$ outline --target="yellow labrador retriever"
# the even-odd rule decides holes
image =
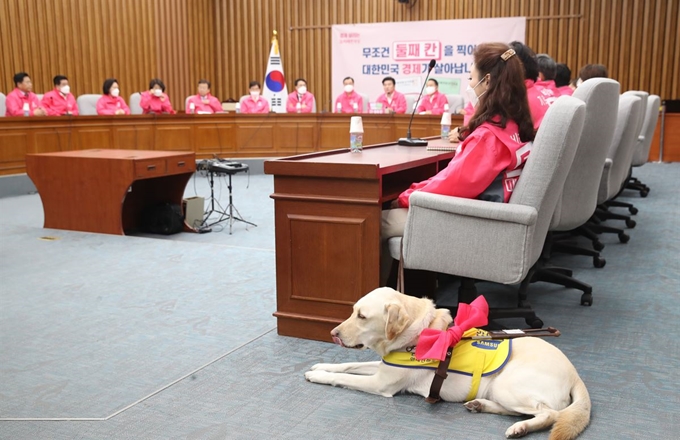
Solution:
[[[507,415],[534,415],[531,419],[520,421],[509,427],[505,434],[509,438],[520,437],[537,430],[553,427],[549,440],[575,439],[585,428],[590,420],[591,401],[585,385],[574,367],[563,353],[554,346],[539,338],[524,337],[513,340],[510,355],[504,367],[498,372],[481,378],[476,398],[463,404],[470,412],[483,412]],[[444,330],[453,322],[449,310],[436,308],[431,300],[407,296],[389,288],[378,288],[362,298],[354,305],[352,315],[330,332],[335,342],[347,348],[372,349],[382,357],[415,346],[422,330],[429,328]],[[381,361],[334,364],[316,364],[304,375],[309,382],[339,386],[389,397],[403,391],[428,396],[435,370],[394,367]],[[471,387],[471,376],[459,374],[449,374],[439,394],[444,401],[463,402]]]

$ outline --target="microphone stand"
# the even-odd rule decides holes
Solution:
[[[422,147],[428,145],[428,141],[424,139],[420,138],[412,138],[411,129],[412,122],[416,111],[417,106],[414,106],[408,127],[407,132],[407,137],[398,139],[398,145],[414,147]],[[435,60],[431,60],[429,64],[429,68],[426,77],[425,81],[422,87],[419,95],[416,104],[420,101],[425,87],[427,83],[429,76],[436,63]]]

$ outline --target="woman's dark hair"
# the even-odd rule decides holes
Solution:
[[[509,45],[516,53],[523,65],[525,74],[525,79],[536,81],[538,77],[538,65],[535,52],[528,46],[518,41],[513,41]]]
[[[548,81],[550,80],[554,80],[556,72],[556,64],[554,60],[550,56],[546,54],[537,54],[536,58],[538,66],[538,71],[543,74],[544,80]]]
[[[259,82],[254,80],[249,82],[249,88],[256,86],[261,89],[261,86]]]
[[[588,64],[582,68],[579,73],[579,77],[582,81],[586,81],[588,79],[598,77],[608,78],[608,74],[607,70],[605,66],[601,64]]]
[[[563,63],[556,64],[556,68],[555,83],[557,87],[561,87],[569,85],[571,78],[571,71],[567,65]]]
[[[294,85],[296,87],[297,87],[299,82],[301,82],[301,81],[305,83],[306,86],[307,82],[304,78],[299,78],[295,80]]]
[[[160,79],[156,78],[155,78],[151,80],[149,86],[149,90],[153,89],[156,85],[160,86],[162,92],[165,92],[166,88],[164,83]]]
[[[463,140],[478,127],[486,122],[505,129],[508,120],[513,120],[519,126],[519,135],[522,142],[533,141],[535,134],[524,81],[524,70],[520,59],[516,56],[511,56],[505,61],[500,57],[511,48],[503,43],[485,43],[477,46],[473,54],[474,64],[479,73],[480,80],[489,74],[488,86],[485,94],[481,97],[469,124],[461,129],[460,140]]]
[[[433,78],[429,78],[428,81],[428,82],[430,81],[434,82],[437,87],[438,87],[438,82],[437,80]]]
[[[103,94],[105,95],[109,95],[110,90],[112,86],[116,83],[118,83],[117,79],[113,78],[109,78],[104,81],[103,86]]]

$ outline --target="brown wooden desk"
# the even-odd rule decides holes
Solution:
[[[193,151],[198,158],[212,158],[214,154],[224,158],[282,157],[347,147],[349,142],[349,123],[351,115],[323,113],[313,114],[243,114],[229,113],[210,115],[158,115],[47,117],[0,117],[0,175],[25,173],[25,155],[97,148],[106,149],[173,151]],[[364,145],[390,142],[405,136],[410,115],[397,115],[363,114]],[[416,137],[437,135],[440,130],[440,116],[418,115],[414,118],[412,133]],[[454,115],[453,126],[462,124],[462,116]]]
[[[181,205],[185,186],[195,170],[195,154],[191,152],[180,152],[113,150],[100,149],[41,154],[30,154],[26,156],[27,172],[38,190],[43,204],[45,218],[44,227],[50,228],[123,235],[125,231],[133,231],[139,229],[141,213],[146,206],[163,202]]]
[[[277,309],[274,314],[278,319],[278,334],[331,342],[329,331],[350,315],[354,302],[379,285],[381,211],[383,203],[394,199],[412,183],[429,178],[443,168],[454,157],[454,152],[431,152],[422,147],[416,148],[385,144],[365,148],[362,153],[350,153],[347,149],[298,156],[265,162],[265,173],[274,175],[275,218]],[[445,142],[438,140],[429,144]]]

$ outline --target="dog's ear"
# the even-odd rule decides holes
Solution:
[[[395,303],[390,303],[385,306],[386,325],[385,330],[386,337],[388,340],[392,340],[404,331],[409,324],[410,320],[405,308],[401,304]]]

